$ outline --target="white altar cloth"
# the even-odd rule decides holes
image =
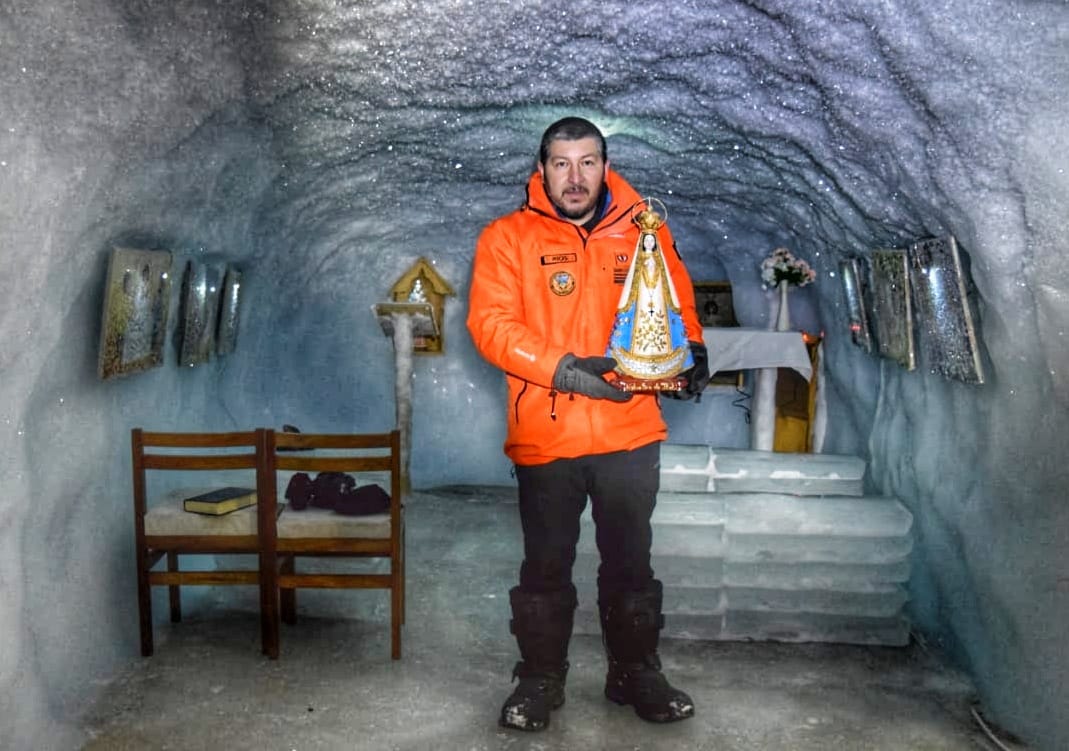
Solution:
[[[811,379],[812,371],[811,361],[800,331],[770,331],[761,329],[737,327],[708,327],[703,329],[703,335],[709,355],[709,367],[711,374],[719,371],[787,367],[794,369],[807,380]]]
[[[755,370],[754,387],[751,410],[751,447],[756,450],[772,451],[774,441],[777,368],[788,367],[797,371],[808,381],[812,376],[812,364],[800,331],[775,331],[738,327],[710,327],[703,329],[703,336],[709,355],[709,368],[711,373],[727,370]]]

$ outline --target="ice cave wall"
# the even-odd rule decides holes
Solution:
[[[681,248],[697,278],[731,278],[744,324],[765,325],[768,301],[756,282],[756,263],[775,244],[786,243],[819,266],[822,279],[797,297],[801,324],[828,332],[829,450],[866,456],[874,488],[899,496],[916,515],[917,553],[911,595],[919,633],[971,670],[988,714],[1043,749],[1068,745],[1065,624],[1069,615],[1067,473],[1062,435],[1069,402],[1069,324],[1063,231],[1067,199],[1067,9],[1063,3],[822,3],[819,10],[775,2],[678,3],[653,10],[617,3],[522,4],[488,13],[480,3],[218,3],[201,0],[161,4],[99,0],[74,4],[15,2],[0,7],[0,49],[7,67],[0,85],[0,232],[6,261],[0,283],[4,497],[1,501],[0,712],[16,748],[75,744],[78,712],[100,684],[136,654],[127,446],[129,427],[214,428],[291,422],[330,429],[380,428],[393,422],[390,350],[368,308],[416,256],[427,255],[461,293],[446,309],[447,356],[416,363],[415,483],[509,482],[500,447],[500,377],[476,356],[463,329],[464,296],[473,240],[483,223],[516,205],[540,129],[560,113],[587,113],[609,130],[611,157],[633,183],[664,193]],[[847,343],[834,262],[843,255],[951,231],[972,258],[988,383],[969,387],[868,357]],[[102,384],[94,376],[104,260],[115,243],[170,248],[179,258],[228,259],[244,265],[250,291],[237,352],[208,366],[178,370],[172,351],[164,368]],[[700,405],[671,405],[674,440],[744,441],[731,404],[714,398]]]

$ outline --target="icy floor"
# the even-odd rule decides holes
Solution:
[[[457,488],[414,494],[409,505],[409,606],[402,661],[389,660],[386,593],[302,592],[298,625],[283,627],[282,658],[275,663],[260,656],[254,591],[226,590],[210,597],[182,623],[157,625],[157,654],[135,661],[110,683],[82,719],[91,751],[134,749],[606,749],[796,749],[990,749],[970,715],[971,685],[962,675],[919,646],[902,649],[756,643],[667,642],[661,646],[666,673],[695,699],[697,716],[669,727],[650,725],[601,696],[604,661],[597,637],[573,638],[567,700],[546,732],[530,735],[500,730],[495,723],[516,654],[507,626],[507,596],[519,559],[519,531],[512,489]]]

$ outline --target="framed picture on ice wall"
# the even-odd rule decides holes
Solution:
[[[109,257],[105,286],[98,359],[98,374],[101,379],[108,379],[142,371],[161,365],[164,360],[164,348],[170,304],[172,254],[163,250],[145,250],[115,247]]]
[[[697,313],[701,327],[739,327],[734,311],[731,283],[726,281],[704,281],[693,283]],[[713,373],[710,382],[710,386],[732,386],[739,389],[743,387],[743,371],[732,370]]]
[[[724,281],[702,281],[693,284],[697,314],[702,327],[739,326],[733,307],[732,290],[730,282]]]

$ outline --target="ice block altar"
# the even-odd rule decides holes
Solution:
[[[639,227],[640,233],[610,334],[606,355],[616,360],[618,377],[614,382],[619,388],[629,391],[678,391],[686,386],[686,378],[678,375],[694,365],[685,332],[678,295],[664,258],[658,234],[666,219],[654,209],[654,202],[664,206],[658,199],[648,198],[633,210],[632,219]]]

